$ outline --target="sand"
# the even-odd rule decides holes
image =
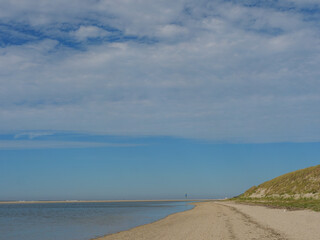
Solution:
[[[277,232],[287,236],[287,239],[300,240],[320,240],[320,212],[316,212],[309,210],[300,210],[290,211],[283,209],[273,209],[265,207],[257,206],[252,206],[241,204],[228,203],[227,206],[233,207],[242,212],[252,219],[254,219],[261,224],[275,230]]]
[[[156,222],[137,227],[130,230],[97,238],[97,240],[180,240],[207,240],[211,239],[218,240],[225,240],[229,239],[233,240],[276,240],[274,239],[283,240],[287,239],[298,240],[316,240],[320,239],[320,213],[305,210],[299,211],[285,211],[282,209],[274,209],[258,206],[253,206],[231,203],[209,202],[194,203],[195,208],[184,212],[174,214]]]

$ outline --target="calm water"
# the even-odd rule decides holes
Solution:
[[[0,204],[0,239],[8,240],[87,240],[96,237],[124,230],[140,225],[155,221],[173,213],[187,210],[194,207],[185,202],[119,202],[117,203],[76,203],[22,204]]]

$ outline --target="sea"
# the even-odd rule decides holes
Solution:
[[[12,204],[0,204],[0,240],[86,240],[129,229],[141,225],[153,222],[163,218],[171,214],[191,209],[193,206],[188,204],[191,202],[171,201],[153,201],[151,202],[80,202],[52,203]]]

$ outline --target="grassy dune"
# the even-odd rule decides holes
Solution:
[[[261,199],[253,198],[247,198],[238,197],[231,199],[234,201],[239,203],[243,203],[259,205],[271,207],[282,208],[291,210],[308,209],[315,211],[319,211],[320,213],[320,200],[316,199],[291,199],[271,198],[259,198]]]
[[[302,209],[307,208],[316,211],[320,211],[320,165],[299,170],[289,173],[283,175],[261,184],[258,186],[254,186],[238,197],[233,198],[234,201],[246,203],[266,205],[266,206],[281,207],[292,209]]]

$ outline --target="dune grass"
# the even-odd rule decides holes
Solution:
[[[257,186],[253,186],[241,195],[234,198],[231,200],[238,202],[252,204],[256,204],[273,207],[277,207],[289,209],[308,209],[316,211],[320,211],[320,165],[307,168],[288,173],[261,184]]]
[[[286,198],[287,199],[281,198],[253,198],[237,197],[230,200],[240,203],[252,204],[278,208],[282,208],[290,210],[310,209],[311,210],[320,212],[320,200],[318,199],[304,198],[300,199]]]
[[[271,195],[276,194],[281,195],[286,194],[291,195],[295,194],[320,193],[320,165],[316,165],[318,166],[311,167],[304,169],[299,170],[289,173],[283,175],[261,184],[259,186],[255,186],[246,191],[243,195],[247,197],[254,193],[264,189],[267,195]]]

